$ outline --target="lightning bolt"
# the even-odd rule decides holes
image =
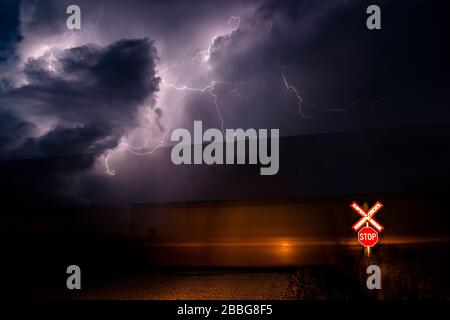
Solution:
[[[283,82],[283,83],[286,88],[286,92],[288,93],[292,93],[294,95],[298,102],[298,111],[300,115],[304,118],[315,118],[315,117],[310,115],[306,115],[302,110],[302,108],[304,100],[302,96],[296,88],[288,83],[287,79],[284,73],[281,74]]]
[[[232,94],[235,94],[239,96],[239,91],[240,83],[235,83],[213,80],[207,85],[203,87],[192,87],[185,85],[178,86],[172,83],[165,82],[164,77],[160,77],[163,78],[161,82],[162,86],[180,93],[194,93],[207,94],[212,97],[215,110],[219,119],[221,129],[223,133],[225,129],[225,122],[219,104],[219,96],[225,96]],[[224,37],[229,36],[239,28],[240,24],[240,17],[235,16],[231,16],[227,22],[228,26],[234,24],[231,30],[225,33],[213,37],[207,49],[198,52],[192,56],[187,58],[186,71],[189,71],[197,62],[204,63],[210,68],[209,63],[213,46],[216,40],[220,37]],[[139,148],[134,148],[122,141],[119,145],[129,152],[136,155],[143,156],[153,154],[154,152],[162,147],[167,145],[168,135],[174,126],[174,123],[180,119],[178,112],[175,117],[169,123],[169,127],[165,132],[161,140],[153,147],[144,151],[141,150],[146,148],[150,141],[150,138],[144,142],[144,145]],[[111,155],[111,151],[105,158],[105,165],[107,174],[111,175],[115,175],[115,170],[111,169],[109,162]],[[226,94],[222,95],[216,92],[218,85],[226,85],[231,87]],[[183,63],[178,63],[160,71],[161,72],[165,72],[173,68],[184,66]],[[100,8],[100,15],[96,23],[97,25],[105,16],[102,5]],[[110,16],[109,18],[117,19],[120,23],[120,19]],[[260,88],[261,92],[264,88]]]
[[[56,68],[54,67],[54,63],[58,61],[55,55],[54,50],[56,48],[60,48],[65,49],[70,48],[74,46],[74,31],[73,30],[67,31],[62,35],[62,41],[60,38],[57,45],[45,45],[37,50],[32,56],[32,58],[37,59],[44,57],[48,63],[47,69],[52,72],[56,72]]]
[[[133,147],[129,144],[123,141],[119,143],[119,147],[123,147],[126,151],[132,154],[140,156],[145,156],[150,155],[162,147],[167,146],[168,136],[172,130],[179,119],[180,119],[179,112],[174,112],[165,108],[165,112],[173,113],[174,115],[171,120],[168,124],[168,128],[165,130],[163,135],[153,147],[147,147],[151,142],[155,142],[150,138],[146,139],[142,146],[137,147]],[[109,175],[114,176],[116,172],[111,167],[109,164],[109,160],[111,156],[112,152],[109,152],[106,157],[105,160],[106,173]]]
[[[110,169],[109,163],[109,159],[111,155],[111,153],[108,153],[105,159],[105,165],[107,174],[113,176],[115,175],[115,171],[114,169]]]
[[[214,108],[218,116],[222,133],[225,129],[225,122],[219,102],[221,97],[233,94],[240,96],[241,87],[248,82],[226,82],[218,80],[212,80],[206,85],[202,87],[193,87],[186,85],[177,85],[173,83],[168,83],[163,79],[161,83],[163,87],[181,93],[189,93],[208,94],[212,99]],[[186,61],[170,66],[166,69],[161,69],[162,73],[174,68],[186,66],[186,71],[190,71],[197,63],[205,64],[210,69],[211,56],[213,52],[215,41],[221,37],[229,37],[240,28],[241,20],[239,16],[232,16],[228,19],[227,23],[231,28],[228,32],[217,35],[211,38],[207,49],[199,51],[192,56],[185,56]],[[170,118],[166,128],[161,136],[157,139],[150,138],[146,139],[143,145],[139,147],[134,147],[127,143],[124,137],[117,147],[122,148],[132,154],[142,156],[150,155],[162,147],[167,145],[169,135],[174,126],[181,118],[179,108],[178,112],[174,112],[174,116]],[[303,113],[304,103],[303,93],[288,81],[287,75],[283,72],[281,73],[282,83],[286,89],[286,93],[296,99],[300,116],[304,118],[315,118],[315,116]],[[358,104],[364,104],[373,106],[401,92],[398,92],[373,101],[367,99],[357,98],[348,105],[344,107],[338,107],[334,106],[324,109],[328,112],[344,112],[348,111]],[[42,57],[48,62],[47,69],[52,72],[56,72],[55,64],[58,60],[50,46],[45,45],[34,53],[35,60]],[[97,27],[103,21],[110,18],[120,24],[127,34],[131,34],[127,25],[118,17],[106,14],[102,5],[100,5],[98,18],[93,24]],[[107,174],[113,176],[117,173],[111,168],[110,161],[114,150],[110,150],[106,155],[104,161]],[[74,32],[65,32],[63,37],[73,43]],[[218,87],[222,85],[228,86],[226,93],[221,93]],[[263,92],[265,84],[263,84],[259,92]],[[171,112],[171,109],[161,109],[167,112]],[[92,39],[92,35],[88,34],[88,37]],[[348,0],[345,0],[345,4],[348,5]],[[96,42],[99,43],[98,38]]]
[[[342,107],[329,107],[325,108],[326,113],[327,112],[337,112],[341,113],[346,112],[350,110],[355,106],[359,104],[364,104],[370,107],[373,107],[384,101],[391,99],[398,95],[400,95],[404,93],[410,89],[408,88],[404,88],[402,89],[374,100],[370,100],[362,98],[358,98],[354,99],[351,103],[346,106]]]
[[[139,151],[146,148],[150,141],[150,139],[146,140],[143,145],[138,148],[134,148],[122,141],[119,145],[125,148],[129,152],[135,155],[144,156],[152,154],[157,150],[167,145],[168,136],[171,131],[174,127],[176,122],[180,119],[179,112],[176,113],[167,109],[163,110],[166,112],[168,111],[174,113],[175,115],[169,123],[168,127],[160,141],[156,145],[145,151]],[[162,80],[163,86],[180,92],[189,92],[206,93],[210,95],[214,98],[214,102],[221,122],[222,131],[224,132],[224,121],[218,105],[218,95],[214,93],[214,89],[217,83],[235,85],[234,83],[220,82],[212,81],[211,84],[202,88],[196,88],[192,87],[184,86],[179,87],[173,84],[169,84]],[[108,174],[113,175],[115,174],[115,171],[110,169],[109,164],[108,166],[109,157],[107,157],[105,166],[106,166]],[[229,91],[229,93],[236,93],[237,88]]]
[[[212,48],[216,40],[220,37],[224,37],[231,36],[234,32],[238,30],[240,25],[241,19],[237,16],[231,16],[226,23],[229,25],[234,25],[230,31],[215,36],[208,42],[210,43],[207,49],[202,50],[198,52],[191,56],[182,53],[187,61],[187,63],[180,62],[165,69],[162,69],[161,72],[165,72],[171,69],[178,68],[186,65],[186,71],[188,71],[197,63],[205,63],[210,70],[211,68],[208,64],[210,60]]]
[[[218,115],[221,126],[222,132],[225,132],[224,118],[220,109],[218,101],[219,99],[219,93],[215,93],[217,86],[222,85],[229,87],[226,93],[221,95],[220,96],[228,96],[234,94],[237,96],[241,97],[240,90],[244,85],[249,84],[249,82],[228,82],[224,81],[212,80],[210,84],[204,87],[199,88],[186,86],[177,86],[173,84],[167,83],[163,78],[162,83],[164,87],[172,89],[181,92],[208,93],[213,99],[214,105]],[[265,87],[265,82],[262,82],[261,87],[255,92],[262,93]]]
[[[232,93],[238,94],[239,84],[235,83],[225,82],[216,80],[212,80],[210,84],[202,88],[198,88],[190,87],[185,85],[181,86],[176,86],[176,85],[167,83],[165,80],[162,80],[162,84],[166,87],[180,92],[184,91],[189,92],[206,93],[210,95],[213,99],[214,106],[218,115],[222,132],[224,132],[224,120],[219,104],[219,96],[215,92],[216,84],[225,84],[234,87],[234,89],[229,91],[228,95]],[[234,24],[233,28],[229,31],[225,33],[215,36],[211,39],[210,44],[206,50],[200,51],[193,56],[188,59],[187,70],[191,69],[195,62],[199,60],[205,63],[208,65],[211,55],[212,48],[216,40],[220,37],[224,37],[231,36],[234,32],[238,30],[241,21],[239,16],[232,16],[228,19],[227,24],[230,25]],[[173,67],[177,67],[180,65],[178,63]]]
[[[165,76],[161,75],[161,81],[162,87],[184,94],[183,97],[188,93],[207,94],[212,98],[214,108],[217,114],[222,132],[225,132],[225,121],[219,103],[220,97],[225,97],[233,94],[241,98],[241,90],[243,86],[250,83],[249,81],[245,82],[229,82],[218,80],[212,80],[207,84],[201,87],[194,87],[187,85],[178,85],[174,83],[170,83],[165,80]],[[185,55],[185,62],[179,62],[164,69],[160,69],[160,74],[163,74],[169,70],[185,66],[186,72],[192,69],[196,63],[200,63],[205,64],[210,69],[209,63],[215,41],[220,37],[224,37],[231,36],[239,27],[241,22],[240,17],[235,16],[231,16],[226,24],[233,25],[232,30],[213,37],[207,49],[199,51],[192,56]],[[147,148],[147,145],[150,144],[150,139],[146,140],[143,146],[136,148],[132,147],[123,141],[118,145],[134,155],[144,156],[153,154],[157,150],[167,145],[168,138],[169,134],[174,127],[176,122],[181,118],[179,108],[177,108],[178,111],[173,119],[169,123],[162,138],[152,148]],[[111,175],[115,175],[115,170],[111,169],[109,162],[111,156],[111,152],[105,157],[105,165],[107,174]],[[262,93],[266,85],[264,81],[256,92]],[[103,17],[103,12],[98,20],[99,22]],[[226,91],[220,93],[221,89]],[[171,110],[169,109],[162,109],[165,111]]]
[[[216,110],[220,120],[222,132],[225,132],[224,123],[224,119],[220,110],[218,102],[219,98],[219,94],[215,93],[214,91],[218,85],[224,85],[232,87],[222,96],[227,96],[233,94],[240,96],[239,90],[241,86],[249,82],[238,83],[219,81],[213,81],[207,86],[198,88],[186,86],[178,86],[168,83],[164,80],[161,81],[163,87],[184,93],[198,93],[210,95],[213,99]],[[131,146],[125,142],[121,142],[119,146],[124,148],[129,152],[135,155],[142,156],[151,155],[157,150],[167,145],[169,134],[175,126],[179,119],[181,119],[179,108],[175,108],[178,112],[174,112],[169,109],[164,109],[165,112],[171,112],[176,114],[168,124],[168,129],[166,129],[162,138],[157,144],[150,148],[146,146],[150,144],[150,139],[146,140],[143,145],[137,148]],[[113,170],[109,164],[111,153],[108,153],[105,159],[105,165],[107,174],[111,175],[115,175],[115,170]],[[261,93],[264,89],[266,83],[262,83],[260,88],[257,92]],[[146,148],[147,150],[141,151]]]
[[[55,56],[52,50],[49,46],[45,46],[41,48],[32,56],[36,59],[43,57],[44,55],[48,55],[47,59],[48,65],[47,67],[49,71],[54,72],[56,71],[53,65],[54,62],[58,61],[55,57]]]
[[[218,103],[218,95],[214,93],[214,90],[217,83],[226,83],[224,82],[212,81],[209,85],[202,88],[196,88],[185,86],[178,87],[173,84],[169,84],[162,80],[163,87],[164,86],[180,92],[181,91],[191,92],[206,93],[213,97],[214,105],[218,115],[220,121],[221,127],[222,132],[224,132],[224,119],[219,106]]]
[[[393,93],[386,95],[374,100],[371,100],[363,98],[358,98],[354,99],[351,103],[343,107],[337,107],[337,106],[321,108],[326,112],[337,112],[342,113],[346,112],[350,110],[354,107],[359,104],[364,104],[372,107],[386,100],[392,99],[395,96],[402,94],[410,88],[404,88]],[[294,95],[298,102],[299,109],[298,110],[301,116],[305,118],[316,118],[313,116],[304,114],[302,111],[302,108],[304,100],[302,96],[296,88],[288,83],[287,79],[284,73],[281,74],[283,83],[288,93],[290,92]]]

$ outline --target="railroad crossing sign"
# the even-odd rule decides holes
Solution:
[[[369,210],[367,204],[364,204],[364,209],[362,208],[355,202],[351,203],[351,208],[358,213],[361,217],[352,227],[354,231],[358,231],[358,241],[365,247],[369,250],[368,255],[370,255],[370,248],[379,242],[378,232],[381,232],[384,228],[381,224],[376,221],[373,217],[383,206],[379,201]],[[372,224],[373,228],[370,226]]]
[[[363,227],[358,233],[358,240],[363,246],[368,247],[373,247],[374,245],[378,243],[379,238],[378,236],[378,232],[371,227]]]
[[[379,232],[381,232],[384,228],[383,226],[376,221],[373,217],[383,206],[379,201],[367,212],[360,207],[356,202],[351,203],[351,208],[355,210],[362,218],[356,223],[352,227],[354,231],[358,231],[364,224],[368,222],[369,223]]]

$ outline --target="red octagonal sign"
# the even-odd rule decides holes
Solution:
[[[378,232],[371,227],[363,227],[358,233],[358,240],[363,246],[368,247],[373,247],[374,245],[378,243],[379,238],[378,236]]]

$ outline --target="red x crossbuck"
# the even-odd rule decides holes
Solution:
[[[381,232],[384,228],[383,226],[376,221],[373,217],[383,206],[380,202],[378,202],[369,210],[367,212],[362,209],[356,202],[351,203],[351,208],[355,210],[361,217],[352,227],[354,231],[358,231],[362,226],[368,222],[369,223],[379,232]]]

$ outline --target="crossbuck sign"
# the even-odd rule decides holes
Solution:
[[[383,206],[379,201],[370,209],[370,210],[366,212],[355,202],[351,203],[351,208],[358,213],[361,217],[352,227],[354,231],[358,231],[362,226],[368,222],[370,224],[379,232],[381,232],[384,228],[383,226],[376,221],[373,217]]]

